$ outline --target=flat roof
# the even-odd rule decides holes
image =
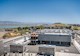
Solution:
[[[51,48],[55,48],[55,45],[51,46],[53,45],[40,45],[39,47]]]
[[[69,47],[63,46],[55,46],[55,50],[56,52],[60,52],[69,53],[80,54],[73,44]],[[33,53],[38,53],[39,51],[39,47],[44,45],[27,45],[27,47],[25,47],[29,50],[27,51]],[[50,45],[53,46],[54,48],[54,45]]]
[[[23,37],[25,36],[18,36],[16,37],[7,39],[3,39],[3,42],[4,44],[9,43],[12,45],[22,45],[30,43],[30,39],[29,41],[30,38],[27,36]],[[25,40],[26,38],[26,42]]]
[[[13,45],[24,45],[30,43],[29,37],[26,37],[26,42],[24,38],[25,37],[22,38],[17,40],[10,44]]]
[[[69,35],[71,34],[65,33],[45,33],[43,34],[55,35]]]
[[[17,44],[23,44],[25,40],[24,41],[24,37],[20,39],[19,39],[13,43]],[[26,37],[25,36],[26,40],[30,39],[27,37]]]
[[[61,46],[56,46],[56,52],[60,52],[69,53],[73,53],[80,54],[79,52],[73,44],[69,47]]]
[[[64,34],[69,35],[71,35],[72,31],[68,29],[43,29],[41,30],[37,30],[36,33],[43,34],[59,34],[57,35],[61,34],[66,35]]]
[[[5,39],[3,39],[4,44],[5,43],[9,41],[11,41],[17,39],[22,38],[22,36],[18,36],[16,37]]]

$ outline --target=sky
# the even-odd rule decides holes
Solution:
[[[0,21],[14,21],[19,22],[34,23],[53,23],[58,22],[65,23],[76,24],[80,24],[80,0],[0,0]]]

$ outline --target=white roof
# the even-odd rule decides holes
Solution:
[[[3,39],[3,43],[5,43],[9,41],[14,41],[10,43],[17,44],[25,44],[25,42],[23,41],[25,41],[24,36],[18,36],[16,37],[7,39]],[[26,36],[26,40],[28,40],[26,42],[30,42],[29,39],[30,38]]]
[[[22,44],[24,41],[24,39],[21,39],[14,42],[16,44]]]
[[[55,35],[69,35],[71,34],[65,33],[45,33],[43,34]]]
[[[21,38],[23,36],[17,36],[17,37],[5,39],[3,39],[4,41],[3,40],[4,43],[10,41],[14,40],[15,39]]]
[[[24,41],[24,37],[14,42],[16,44],[23,44],[25,40]],[[26,38],[27,42],[29,39],[27,36]]]
[[[53,48],[57,45],[41,45],[38,47],[42,47],[51,48],[52,47]]]
[[[67,29],[45,29],[41,30],[35,31],[39,33],[49,34],[62,35],[69,35],[73,32],[71,30]]]

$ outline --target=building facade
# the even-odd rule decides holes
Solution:
[[[64,35],[59,34],[61,35],[51,34],[40,34],[38,37],[39,44],[50,44],[55,45],[66,46],[70,46],[71,44],[72,36],[70,35],[66,35],[62,34]]]
[[[55,45],[54,47],[49,45],[43,45],[39,47],[39,51],[38,55],[39,55],[42,56],[40,55],[45,56],[54,56],[55,54]]]

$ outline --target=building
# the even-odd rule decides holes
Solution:
[[[75,32],[75,36],[74,34],[75,37],[73,41],[73,43],[80,53],[80,31]]]
[[[15,53],[22,53],[26,51],[26,44],[27,46],[30,42],[29,37],[24,36],[23,38],[18,39],[18,40],[13,42],[13,43],[10,44],[10,52]],[[14,50],[14,48],[15,48],[15,49]]]
[[[3,42],[4,41],[0,40],[0,56],[4,54]]]
[[[39,34],[38,39],[38,43],[41,44],[47,44],[61,46],[70,46],[72,41],[72,35],[69,30],[65,30],[59,29],[51,30],[51,28],[49,32],[49,29],[47,29],[47,31],[46,29],[44,33],[44,31],[40,31],[43,33]]]
[[[72,44],[70,44],[72,45],[68,47],[64,46],[60,46],[50,45],[46,45],[42,44],[40,45],[33,45],[35,46],[30,45],[26,47],[28,49],[27,53],[30,54],[31,54],[31,56],[33,56],[34,53],[35,55],[36,56],[80,56],[80,54],[76,47]]]
[[[55,49],[56,46],[46,45],[33,45],[35,46],[30,45],[26,47],[28,49],[27,53],[32,53],[37,54],[34,56],[50,56],[50,55],[54,56],[55,54],[56,49],[55,51],[56,47]]]
[[[42,56],[40,55],[44,56],[42,55],[47,56],[54,56],[55,54],[55,46],[47,45],[41,45],[40,47],[39,45],[39,50],[38,55]]]
[[[10,52],[13,53],[22,53],[26,51],[26,47],[24,45],[16,44],[11,44],[10,47]],[[15,48],[15,49],[14,50],[14,48]]]
[[[32,32],[31,35],[31,40],[30,38],[31,42],[30,45],[36,45],[38,41],[38,34],[36,32]]]
[[[37,33],[32,35],[34,35],[38,34],[37,38],[35,38],[33,44],[35,43],[37,45],[32,46],[31,44],[31,46],[27,46],[28,52],[29,53],[33,54],[34,52],[35,55],[42,56],[80,56],[80,54],[79,50],[80,50],[76,43],[74,43],[75,37],[76,39],[75,32],[74,34],[71,30],[65,29],[42,29],[44,30],[40,30],[34,31]]]
[[[2,39],[0,42],[0,56],[2,55],[6,55],[12,53],[23,53],[25,50],[26,52],[26,50],[25,46],[29,44],[30,43],[30,39],[29,41],[30,37],[26,36],[17,36],[17,37],[6,39]],[[11,54],[10,56],[12,56]]]
[[[40,34],[38,37],[39,44],[50,44],[55,45],[66,46],[70,46],[71,45],[71,41],[72,39],[71,35],[63,34],[56,34],[47,33],[43,34]]]

